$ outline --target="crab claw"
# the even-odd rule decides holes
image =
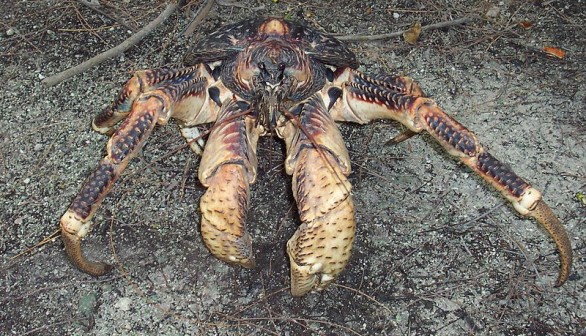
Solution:
[[[290,121],[276,130],[285,141],[287,146],[286,172],[292,176],[292,189],[302,223],[286,245],[291,267],[291,292],[293,296],[300,297],[311,291],[325,289],[344,270],[350,258],[355,234],[355,225],[354,206],[350,192],[351,186],[347,178],[350,173],[350,159],[340,132],[331,116],[327,110],[321,97],[313,96],[291,110]]]
[[[206,180],[208,189],[201,199],[200,204],[202,214],[201,229],[203,241],[212,254],[219,259],[230,264],[236,264],[250,269],[255,265],[252,247],[252,238],[246,230],[245,225],[249,199],[249,185],[245,168],[238,164],[224,164],[217,169],[214,175]]]
[[[101,262],[94,262],[87,259],[82,252],[81,247],[81,239],[87,232],[89,227],[89,223],[85,223],[69,209],[61,218],[61,236],[65,246],[65,249],[70,261],[79,269],[84,272],[94,276],[101,276],[111,271],[112,267],[111,265]]]
[[[291,267],[291,292],[294,297],[300,297],[313,290],[320,290],[326,288],[345,268],[350,258],[355,234],[354,206],[350,192],[351,187],[342,170],[333,157],[328,153],[314,149],[303,149],[299,156],[298,163],[293,174],[293,184],[294,196],[297,202],[302,224],[287,243],[287,252],[289,256]]]
[[[202,216],[201,225],[202,238],[206,246],[215,257],[228,263],[242,266],[246,268],[253,268],[255,264],[252,247],[252,238],[246,230],[246,220],[249,202],[250,184],[255,182],[257,167],[256,146],[259,135],[258,130],[254,127],[255,119],[245,117],[250,108],[249,104],[234,99],[225,101],[207,141],[202,157],[199,170],[199,178],[201,182],[207,189],[200,202],[200,207]]]

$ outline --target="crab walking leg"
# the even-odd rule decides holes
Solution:
[[[351,186],[346,177],[350,172],[350,164],[348,154],[336,124],[326,110],[323,102],[319,96],[314,96],[293,110],[292,114],[297,116],[297,124],[289,120],[279,131],[279,135],[285,139],[287,146],[286,172],[293,175],[292,187],[302,224],[286,244],[291,266],[291,292],[293,296],[302,296],[314,289],[322,289],[328,286],[345,268],[350,257],[355,231],[354,205],[350,194]]]
[[[541,193],[526,182],[484,149],[474,134],[446,113],[431,100],[417,95],[412,95],[388,89],[384,86],[365,79],[357,80],[358,75],[354,71],[346,70],[337,79],[344,89],[342,99],[330,104],[332,107],[331,112],[336,120],[364,123],[381,118],[398,120],[414,133],[425,131],[431,135],[452,155],[464,163],[499,191],[506,199],[510,201],[519,214],[533,218],[542,225],[555,242],[560,255],[561,268],[555,286],[560,286],[566,281],[571,271],[572,257],[571,243],[564,227],[548,206],[542,199]]]
[[[162,102],[156,97],[145,97],[146,99],[138,101],[135,105],[137,113],[130,115],[108,142],[107,155],[101,160],[97,169],[87,178],[79,192],[61,219],[61,231],[67,254],[74,265],[86,273],[97,276],[107,273],[110,269],[110,265],[88,261],[81,252],[80,241],[90,230],[92,225],[91,220],[102,201],[131,159],[138,151],[152,131],[155,125]]]
[[[181,104],[194,106],[193,113],[200,113],[202,95],[206,95],[202,85],[203,80],[191,75],[167,83],[163,83],[157,88],[133,97],[132,105],[128,110],[126,119],[111,137],[107,146],[107,154],[100,162],[96,170],[87,178],[82,187],[60,221],[62,238],[64,242],[67,255],[73,264],[81,270],[95,276],[103,275],[110,270],[112,266],[99,262],[93,262],[86,259],[81,248],[81,240],[90,231],[92,224],[91,220],[104,198],[109,192],[117,179],[130,161],[139,151],[157,123],[166,123],[172,112],[182,111]],[[113,114],[110,120],[115,120],[119,115]]]
[[[119,93],[117,98],[111,105],[96,116],[92,122],[92,128],[99,133],[111,135],[114,130],[114,126],[128,115],[131,110],[133,103],[140,94],[162,87],[168,87],[171,81],[182,84],[173,86],[174,90],[181,90],[183,85],[191,85],[191,94],[189,99],[183,99],[180,106],[174,106],[173,116],[181,119],[185,119],[184,114],[190,114],[191,124],[200,124],[213,121],[215,116],[199,113],[193,114],[194,111],[202,111],[201,107],[206,103],[206,99],[205,90],[208,82],[212,77],[203,66],[198,66],[178,70],[167,68],[145,70],[134,73],[133,77],[127,81]],[[188,110],[181,107],[188,107]]]
[[[334,107],[333,112],[336,120],[343,121],[352,121],[363,122],[360,116],[354,114],[353,110],[349,108],[340,108],[341,104],[336,104],[339,98],[344,95],[344,91],[338,87],[348,84],[357,86],[362,90],[375,90],[384,91],[388,93],[398,93],[418,97],[422,97],[424,94],[418,84],[409,77],[401,76],[380,75],[371,77],[352,69],[338,69],[335,73],[335,86],[326,88],[324,97],[327,102],[328,109]],[[398,143],[404,141],[418,133],[408,129],[388,141],[391,143]],[[386,118],[386,116],[382,116],[379,118]]]
[[[212,254],[220,260],[248,268],[254,267],[254,258],[252,252],[252,240],[245,227],[246,218],[249,200],[249,185],[255,181],[257,169],[256,147],[259,134],[258,130],[255,126],[255,120],[245,115],[250,107],[247,103],[234,100],[225,102],[219,113],[218,118],[208,139],[203,153],[199,171],[199,178],[201,182],[207,189],[200,202],[200,206],[202,214],[201,227],[203,241]]]

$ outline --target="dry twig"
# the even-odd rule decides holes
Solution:
[[[407,30],[397,32],[389,33],[373,35],[348,35],[336,36],[337,39],[344,41],[369,41],[385,39],[402,36]],[[472,21],[475,19],[472,17],[464,17],[457,19],[428,25],[421,27],[421,31],[433,30],[467,23]]]
[[[115,13],[107,13],[105,10],[101,9],[102,5],[96,0],[78,0],[79,3],[91,9],[99,14],[104,16],[118,23],[128,29],[134,33],[138,31],[137,27],[127,22]]]
[[[221,0],[216,0],[216,3],[221,6],[225,6],[241,8],[253,10],[261,10],[265,8],[264,4],[259,6],[253,7],[251,7],[247,4],[237,2],[233,1]]]
[[[138,32],[127,39],[117,46],[97,55],[90,59],[78,65],[52,76],[45,78],[42,82],[44,85],[51,86],[55,85],[94,66],[98,65],[109,59],[117,56],[136,44],[153,31],[158,26],[173,14],[179,6],[179,4],[175,2],[170,2],[159,16]]]
[[[215,0],[207,0],[207,1],[204,6],[200,10],[196,16],[186,29],[184,33],[184,37],[189,37],[194,33],[195,29],[203,20],[208,14],[211,10],[213,6],[216,2]]]

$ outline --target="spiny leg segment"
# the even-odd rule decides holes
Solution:
[[[172,115],[185,113],[185,108],[189,106],[195,115],[206,111],[201,108],[206,98],[207,78],[201,76],[200,69],[194,67],[176,71],[165,69],[141,71],[126,83],[118,98],[111,107],[97,116],[93,123],[94,128],[103,133],[113,133],[106,147],[106,155],[95,170],[85,181],[77,195],[61,219],[61,232],[67,253],[72,263],[82,271],[95,276],[103,275],[110,270],[111,266],[101,262],[88,261],[81,250],[81,240],[90,230],[92,225],[91,220],[101,203],[132,158],[138,153],[157,123],[165,124]],[[123,118],[127,118],[114,133],[113,126]]]
[[[521,215],[532,217],[542,225],[555,242],[560,255],[561,268],[555,286],[560,286],[566,281],[571,271],[572,257],[571,244],[567,233],[562,224],[543,200],[540,192],[513,172],[508,166],[498,160],[484,149],[474,134],[442,110],[430,99],[423,97],[423,93],[411,79],[404,77],[381,77],[371,78],[354,70],[346,69],[336,74],[335,84],[343,88],[339,100],[329,102],[330,111],[336,120],[364,123],[377,119],[393,119],[399,121],[409,129],[409,135],[426,131],[450,154],[457,158],[499,191]]]

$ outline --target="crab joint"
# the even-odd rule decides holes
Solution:
[[[89,222],[84,224],[73,212],[68,210],[61,218],[61,236],[64,243],[66,252],[72,264],[82,271],[94,276],[100,276],[110,272],[112,266],[102,262],[93,262],[88,260],[83,254],[81,248],[81,238],[86,235],[90,226]]]

